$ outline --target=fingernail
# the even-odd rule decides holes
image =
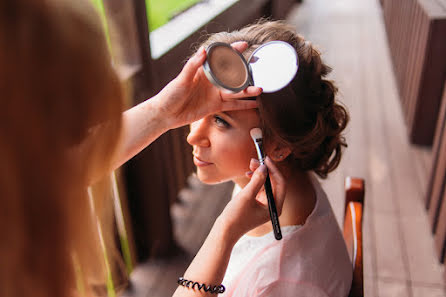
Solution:
[[[251,171],[247,171],[245,174],[246,176],[251,177],[253,174],[253,172]]]
[[[261,173],[266,173],[267,169],[267,167],[263,164],[261,164],[258,168],[257,170],[260,170]]]
[[[205,52],[204,47],[200,47],[197,51],[195,56],[197,57],[197,58],[202,56],[204,53]]]
[[[253,163],[259,163],[259,161],[257,159],[253,158],[251,158],[250,162]]]

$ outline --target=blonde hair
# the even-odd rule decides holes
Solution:
[[[73,259],[85,280],[91,275],[97,276],[97,282],[103,282],[105,275],[103,258],[97,236],[97,222],[91,214],[86,183],[93,170],[98,172],[108,167],[120,136],[124,94],[122,86],[112,66],[100,20],[88,3],[82,1],[42,0],[2,0],[0,4],[0,84],[1,95],[0,116],[0,223],[0,296],[16,297],[20,296],[47,297],[72,295],[76,290],[76,279]],[[90,295],[89,286],[84,286],[86,295]],[[94,140],[86,141],[94,133]],[[107,202],[97,201],[98,205]]]

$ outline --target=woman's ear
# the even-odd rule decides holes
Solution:
[[[292,151],[290,147],[286,145],[283,145],[278,143],[274,143],[271,147],[270,151],[268,155],[274,162],[280,162],[284,160],[290,155]]]

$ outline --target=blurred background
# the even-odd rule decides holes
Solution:
[[[348,108],[352,119],[346,131],[348,147],[340,166],[322,185],[328,194],[341,227],[344,214],[344,178],[349,175],[364,178],[366,186],[363,233],[364,249],[364,280],[365,296],[445,296],[445,275],[443,266],[446,240],[446,22],[446,0],[201,0],[92,0],[103,22],[114,64],[122,79],[132,87],[132,93],[127,105],[132,106],[155,94],[168,82],[177,75],[199,41],[208,33],[234,30],[264,17],[287,20],[299,33],[319,47],[325,60],[333,69],[330,78],[336,81],[340,90],[339,98]],[[176,279],[181,276],[203,242],[215,219],[230,198],[233,185],[229,183],[206,187],[194,177],[191,149],[186,142],[187,126],[167,133],[112,175],[113,187],[111,194],[115,200],[116,242],[127,265],[118,271],[110,271],[110,283],[106,294],[110,296],[133,296],[144,297],[171,296],[176,287]]]

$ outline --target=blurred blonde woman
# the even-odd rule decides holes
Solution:
[[[88,186],[136,154],[167,130],[187,124],[208,114],[222,110],[253,108],[257,105],[251,101],[230,99],[259,95],[259,88],[249,88],[238,94],[222,93],[207,81],[200,68],[206,56],[203,49],[189,60],[180,74],[155,97],[125,112],[123,104],[125,93],[111,63],[99,18],[87,1],[39,0],[2,0],[0,4],[0,141],[0,296],[17,297],[21,296],[48,297],[77,295],[82,287],[82,296],[93,296],[89,282],[105,282],[104,263],[97,237],[97,224],[92,216],[87,193]],[[244,42],[233,45],[241,52],[247,46]]]

